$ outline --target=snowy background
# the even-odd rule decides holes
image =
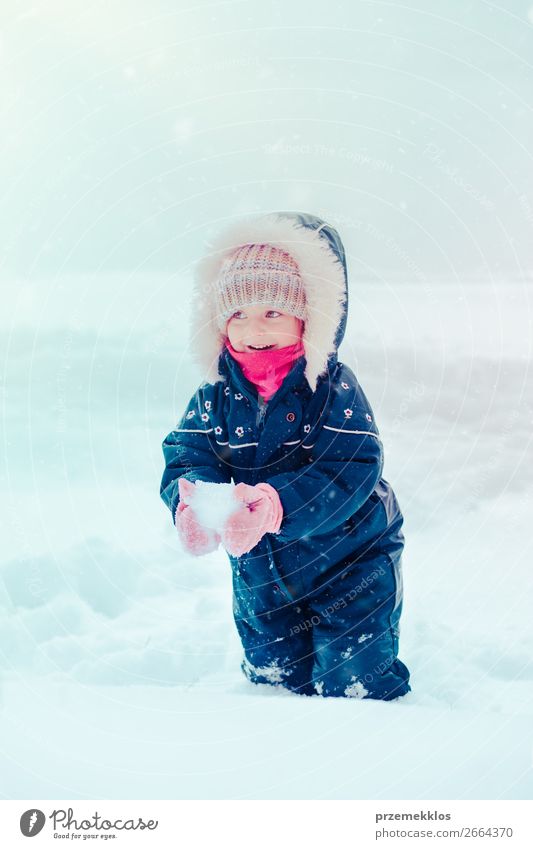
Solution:
[[[2,455],[0,505],[0,793],[3,798],[286,798],[437,799],[530,798],[533,791],[532,442],[533,187],[531,162],[533,10],[529,3],[415,3],[349,2],[327,9],[320,3],[184,2],[100,3],[49,0],[41,5],[5,2],[0,27],[2,238],[0,246]],[[232,620],[229,564],[223,550],[197,560],[184,555],[158,490],[163,467],[161,444],[203,376],[191,366],[187,342],[191,269],[209,236],[234,215],[276,209],[299,209],[320,215],[336,225],[346,245],[350,276],[350,319],[340,357],[355,370],[376,413],[385,448],[385,470],[405,514],[404,605],[399,657],[411,668],[413,692],[397,703],[309,698],[247,683],[239,669],[241,650]]]

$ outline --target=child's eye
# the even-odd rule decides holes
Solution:
[[[268,314],[272,316],[273,315],[275,316],[273,317],[278,317],[282,314],[279,312],[274,310],[270,310],[269,312],[268,310]]]
[[[243,312],[241,311],[237,311],[233,313],[231,317],[234,318],[239,318],[243,316]]]

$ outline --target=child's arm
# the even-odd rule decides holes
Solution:
[[[284,518],[276,539],[289,542],[308,535],[329,533],[341,525],[361,507],[373,491],[381,476],[383,465],[383,448],[372,410],[353,373],[348,367],[342,365],[338,378],[331,386],[333,398],[328,412],[304,441],[304,445],[311,445],[309,466],[290,473],[283,473],[264,479],[277,490],[283,508]]]
[[[192,482],[199,480],[220,483],[231,483],[231,466],[219,456],[220,448],[213,438],[209,421],[205,419],[205,402],[204,389],[209,391],[208,404],[215,405],[216,388],[209,384],[198,389],[191,399],[179,423],[164,439],[162,446],[166,466],[163,475],[160,487],[160,496],[170,509],[173,521],[179,501],[178,478],[185,478]]]

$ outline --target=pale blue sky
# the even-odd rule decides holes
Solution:
[[[205,238],[224,218],[250,210],[303,209],[336,222],[348,249],[352,274],[413,277],[522,275],[532,270],[533,4],[514,0],[501,9],[486,2],[345,2],[329,4],[292,0],[281,2],[95,2],[52,0],[36,4],[7,1],[3,5],[0,40],[2,229],[0,273],[5,278],[120,271],[179,273],[198,257]]]

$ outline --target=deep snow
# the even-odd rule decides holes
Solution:
[[[180,297],[174,310],[161,310],[161,295],[177,283],[140,277],[127,280],[85,279],[5,285],[5,296],[13,308],[2,316],[3,485],[1,495],[0,635],[2,792],[3,798],[478,798],[531,798],[533,742],[531,475],[532,461],[531,284],[492,280],[485,283],[434,282],[422,288],[404,281],[352,285],[348,333],[339,356],[354,369],[373,407],[385,446],[385,478],[392,483],[405,516],[404,605],[399,655],[411,669],[413,692],[395,703],[299,697],[284,690],[250,685],[240,671],[241,649],[231,617],[231,570],[223,550],[198,559],[184,555],[158,489],[164,463],[160,443],[178,420],[202,376],[192,368],[185,346],[188,304]]]

